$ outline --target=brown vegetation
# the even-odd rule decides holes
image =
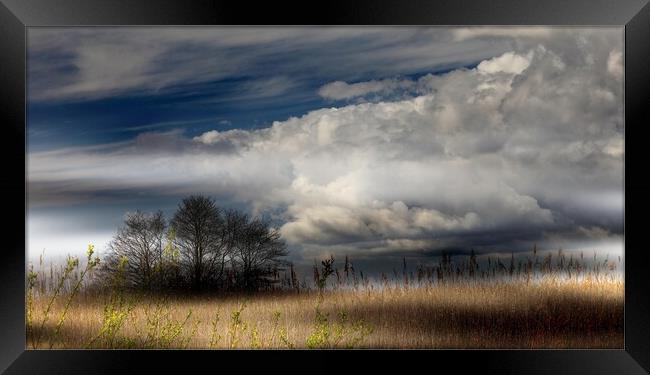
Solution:
[[[32,287],[28,312],[31,324],[28,328],[27,348],[54,348],[623,348],[624,285],[619,274],[601,271],[602,260],[588,267],[582,260],[579,273],[561,273],[561,253],[557,263],[539,262],[539,269],[531,276],[505,265],[502,273],[509,278],[499,278],[496,272],[492,278],[461,276],[453,262],[447,265],[455,276],[445,278],[445,272],[432,271],[428,279],[426,270],[420,268],[421,278],[405,276],[399,283],[361,282],[354,284],[327,283],[327,276],[334,273],[328,260],[318,272],[317,289],[286,289],[254,294],[184,295],[156,295],[131,292],[115,287],[108,293],[88,288],[70,298],[72,290],[61,292],[57,298],[52,298],[52,292],[38,293]],[[59,324],[62,313],[68,316],[64,323]],[[489,261],[498,270],[500,261]],[[35,346],[33,336],[41,338]],[[473,264],[471,260],[459,264]],[[450,261],[442,259],[440,265]]]

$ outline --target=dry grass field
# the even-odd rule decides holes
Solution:
[[[624,284],[619,276],[587,276],[560,280],[555,277],[542,277],[535,281],[457,281],[433,283],[417,286],[400,285],[377,288],[365,286],[325,291],[273,292],[256,295],[184,296],[155,297],[138,294],[82,292],[70,299],[63,295],[55,299],[47,294],[35,294],[28,305],[27,348],[34,348],[623,348]],[[46,318],[49,301],[53,302]]]

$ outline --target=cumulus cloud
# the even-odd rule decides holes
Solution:
[[[324,85],[319,88],[318,93],[321,97],[331,100],[344,100],[356,98],[373,97],[377,99],[395,99],[397,95],[404,97],[410,95],[425,93],[431,90],[428,84],[434,76],[429,74],[419,79],[415,80],[404,78],[391,78],[380,80],[374,80],[351,83],[340,81],[331,82]],[[534,52],[530,51],[527,55],[522,55],[512,52],[508,52],[496,57],[484,60],[479,63],[476,69],[479,73],[493,75],[497,73],[501,73],[513,75],[521,74],[529,65]],[[487,82],[480,87],[482,89],[491,87],[489,82]]]
[[[483,61],[477,66],[477,70],[481,73],[486,74],[492,74],[502,72],[512,74],[521,74],[530,64],[530,57],[522,56],[512,52],[508,52],[500,56],[487,60]],[[532,53],[530,53],[531,57]]]
[[[94,189],[142,188],[177,193],[200,191],[249,205],[255,213],[275,211],[284,237],[307,254],[319,251],[343,251],[361,254],[467,247],[520,245],[568,232],[589,239],[619,236],[622,230],[622,172],[623,168],[622,99],[616,51],[620,46],[616,32],[571,30],[552,39],[546,31],[530,33],[530,39],[512,50],[483,60],[474,68],[460,68],[444,74],[428,74],[413,80],[395,77],[351,83],[336,81],[320,87],[320,96],[340,100],[405,90],[410,94],[399,99],[357,103],[311,111],[302,116],[275,122],[268,129],[209,131],[190,139],[179,132],[142,135],[135,141],[106,150],[73,149],[29,155],[29,178],[36,200],[58,189],[38,189],[44,186],[58,186],[61,194],[81,194],[89,185]],[[492,31],[456,36],[460,38],[494,36]],[[158,147],[176,151],[160,154]]]

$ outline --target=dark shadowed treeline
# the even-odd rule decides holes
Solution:
[[[268,222],[233,209],[224,210],[218,207],[212,199],[202,196],[191,196],[182,200],[171,220],[167,222],[161,212],[151,213],[136,212],[127,215],[122,226],[108,246],[108,253],[102,261],[99,280],[112,280],[118,273],[128,288],[143,290],[245,290],[252,291],[270,287],[278,279],[273,277],[285,263],[280,259],[288,253],[278,230],[270,227]]]

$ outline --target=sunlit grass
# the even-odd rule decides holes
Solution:
[[[319,292],[274,292],[256,295],[204,296],[150,296],[131,294],[124,296],[132,304],[112,340],[93,340],[106,324],[105,308],[109,300],[107,295],[95,293],[81,293],[69,307],[68,320],[52,342],[48,341],[48,330],[54,330],[53,324],[46,324],[40,348],[95,348],[116,347],[139,348],[161,347],[178,348],[285,348],[330,347],[395,348],[621,348],[623,344],[623,282],[615,277],[585,277],[579,280],[563,280],[547,277],[538,282],[453,282],[407,288],[403,287],[365,288],[325,291],[321,298]],[[36,295],[33,304],[32,321],[41,322],[49,300],[46,295]],[[58,316],[66,305],[58,301],[51,308],[50,314]]]

